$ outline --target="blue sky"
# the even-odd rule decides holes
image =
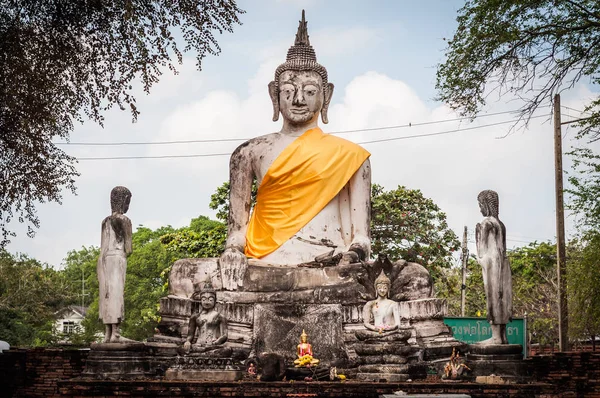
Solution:
[[[302,9],[306,9],[310,37],[320,63],[327,67],[335,89],[329,115],[330,123],[322,128],[330,132],[454,119],[458,116],[442,103],[435,102],[435,66],[443,60],[443,51],[456,26],[456,13],[463,1],[351,1],[249,0],[238,3],[248,12],[240,17],[244,25],[217,37],[222,49],[221,56],[205,58],[202,73],[195,70],[194,59],[187,56],[176,77],[167,71],[148,96],[138,89],[138,108],[142,113],[134,125],[129,114],[115,109],[107,113],[104,129],[89,122],[75,127],[71,142],[150,142],[203,139],[247,138],[279,130],[281,121],[273,124],[267,87],[277,65],[283,61],[296,32]],[[373,181],[391,190],[399,185],[421,190],[446,212],[449,224],[460,237],[465,224],[472,231],[480,218],[476,198],[481,189],[494,189],[500,193],[500,217],[506,225],[510,248],[535,240],[554,240],[554,167],[551,118],[547,116],[532,120],[528,129],[518,129],[504,139],[512,124],[488,126],[514,117],[506,114],[478,119],[473,123],[456,121],[409,128],[359,132],[343,136],[358,143],[482,126],[488,127],[436,136],[364,144],[372,154]],[[209,157],[125,160],[80,160],[77,196],[65,191],[63,205],[47,204],[38,205],[41,225],[34,240],[27,237],[23,226],[12,224],[19,234],[7,248],[12,252],[22,252],[59,267],[68,250],[99,244],[100,221],[110,213],[109,192],[115,185],[127,185],[133,193],[129,216],[134,224],[154,228],[165,225],[183,226],[199,215],[215,215],[208,207],[211,193],[228,178],[228,155]],[[65,151],[80,158],[126,156],[188,155],[230,153],[240,142],[175,145],[144,145],[111,147],[67,146]],[[598,91],[582,84],[563,94],[563,104],[579,110]],[[510,97],[492,98],[484,113],[516,110],[522,103]],[[565,111],[564,118],[580,116],[577,112]],[[538,114],[549,114],[550,108],[545,105]],[[571,166],[566,158],[565,170]]]
[[[375,2],[353,1],[302,1],[288,0],[272,1],[240,1],[239,6],[248,12],[241,17],[243,25],[236,28],[234,34],[225,34],[218,39],[223,51],[218,60],[208,58],[202,72],[214,80],[206,87],[237,90],[245,83],[244,74],[240,72],[240,67],[247,70],[256,70],[265,56],[265,43],[270,47],[284,45],[284,51],[292,43],[302,9],[306,10],[309,32],[321,63],[327,67],[334,84],[344,88],[355,76],[374,70],[393,78],[410,81],[421,97],[430,100],[434,98],[435,66],[443,60],[444,38],[451,37],[456,25],[456,12],[462,5],[463,1],[379,1]],[[330,54],[320,55],[318,40],[334,33],[344,32],[345,36],[339,39],[340,50]],[[285,53],[273,54],[283,60]],[[357,46],[356,50],[350,50],[353,45]],[[245,59],[241,66],[240,59]]]

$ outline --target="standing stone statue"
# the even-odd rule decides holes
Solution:
[[[476,225],[476,235],[477,257],[479,263],[482,267],[482,271],[487,304],[487,317],[492,329],[492,337],[478,344],[508,344],[506,334],[506,324],[511,320],[512,312],[512,284],[510,263],[506,255],[506,230],[504,225],[499,219],[499,201],[498,194],[491,190],[484,190],[477,196],[481,212],[485,218]]]
[[[126,187],[118,186],[112,189],[110,198],[112,214],[104,219],[102,223],[101,242],[101,251],[97,266],[97,272],[99,283],[99,317],[105,325],[105,335],[104,342],[120,342],[131,341],[120,336],[120,325],[123,319],[124,311],[124,287],[128,254],[132,253],[132,225],[130,219],[124,215],[128,210],[132,193]]]
[[[281,131],[251,139],[238,147],[230,158],[230,208],[226,248],[219,261],[223,287],[229,290],[235,290],[242,286],[248,258],[260,259],[267,265],[294,265],[314,261],[316,257],[341,254],[346,263],[357,262],[368,257],[370,252],[370,188],[371,172],[368,152],[354,143],[322,132],[318,125],[319,114],[324,124],[328,122],[327,113],[334,87],[328,80],[327,70],[317,62],[315,52],[310,43],[303,11],[294,44],[288,51],[286,61],[275,70],[275,80],[269,83],[269,92],[273,105],[273,121],[283,116]],[[254,177],[260,182],[255,205],[251,215],[251,188]]]

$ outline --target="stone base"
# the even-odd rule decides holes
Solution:
[[[389,383],[402,382],[406,381],[411,377],[407,374],[383,373],[357,373],[357,380],[364,381],[380,382],[380,381]]]
[[[468,344],[468,350],[469,354],[486,355],[522,355],[522,346],[518,344],[490,344],[486,345],[478,344]]]
[[[296,368],[294,367],[286,369],[285,376],[287,380],[297,380],[301,381],[308,377],[312,379],[313,381],[317,380],[322,381],[329,381],[330,379],[329,373],[330,369],[326,367],[319,366],[314,368]]]
[[[84,376],[101,379],[119,379],[123,378],[132,379],[145,377],[149,372],[149,363],[145,351],[144,343],[134,343],[110,343],[92,344],[90,353],[87,359],[84,374]]]
[[[522,359],[522,346],[514,344],[490,345],[486,345],[472,344],[466,349],[470,352],[466,355],[467,365],[471,370],[471,375],[477,378],[484,376],[496,376],[507,382],[513,383],[527,381],[527,365]]]
[[[243,377],[243,371],[237,370],[204,370],[182,369],[168,369],[165,374],[165,379],[170,380],[186,380],[207,381],[228,382],[241,380]]]

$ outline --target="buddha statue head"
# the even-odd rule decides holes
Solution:
[[[328,124],[328,118],[327,114],[334,88],[333,84],[328,82],[327,70],[317,62],[315,52],[309,41],[304,9],[294,44],[288,51],[286,61],[276,68],[274,81],[269,83],[269,92],[273,105],[273,121],[278,121],[280,112],[287,122],[297,125],[302,125],[317,119],[320,112],[323,123]]]
[[[497,192],[490,190],[484,190],[479,193],[478,197],[477,197],[481,212],[484,217],[493,217],[498,218],[499,214],[499,198]]]
[[[376,279],[374,283],[375,288],[377,295],[377,296],[387,298],[388,296],[391,285],[391,280],[385,274],[383,270],[382,270],[380,274]]]
[[[200,288],[196,290],[194,294],[192,295],[192,299],[200,301],[201,306],[203,310],[211,310],[215,307],[216,303],[216,291],[213,287],[211,282],[207,281],[202,284]]]
[[[308,335],[306,334],[304,328],[300,337],[300,342],[306,344],[304,343],[308,343],[307,342]]]
[[[112,189],[110,196],[111,209],[112,213],[124,214],[128,211],[130,203],[131,197],[131,193],[129,189],[123,186],[117,186]]]

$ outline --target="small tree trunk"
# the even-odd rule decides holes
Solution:
[[[592,345],[592,351],[596,351],[596,346],[595,335],[591,335]]]

